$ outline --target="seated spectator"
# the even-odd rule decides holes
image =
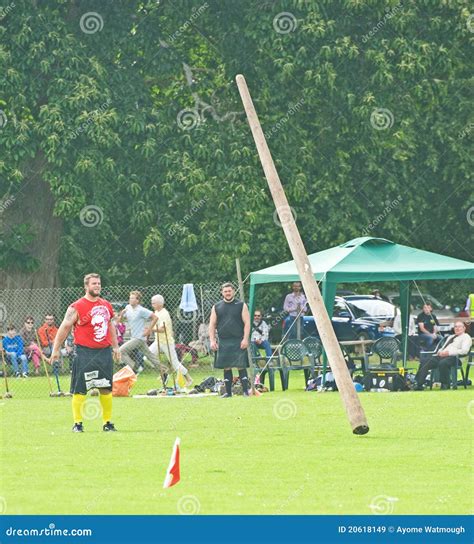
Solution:
[[[2,346],[5,352],[6,357],[11,363],[15,376],[20,377],[21,374],[23,377],[28,377],[28,361],[26,356],[24,353],[24,345],[22,337],[16,333],[16,329],[14,325],[9,325],[7,328],[7,336],[3,337]],[[19,360],[22,365],[22,374],[20,372],[18,364]]]
[[[200,323],[198,330],[198,340],[193,341],[189,342],[189,347],[205,355],[209,355],[210,353],[209,327],[209,325],[205,323]]]
[[[272,349],[269,340],[268,341],[270,328],[263,318],[261,310],[255,310],[251,336],[251,342],[259,349],[264,348],[267,359],[271,358],[272,353]]]
[[[418,357],[419,352],[418,343],[417,328],[414,317],[410,314],[409,319],[408,342],[407,351],[408,357],[412,359]],[[399,308],[395,307],[396,314],[393,323],[393,328],[395,332],[395,336],[401,344],[402,340],[402,334],[401,313]]]
[[[35,374],[39,374],[39,371],[41,359],[41,352],[39,347],[36,342],[37,342],[36,337],[34,326],[34,320],[32,316],[27,316],[25,320],[24,325],[21,330],[20,333],[24,343],[24,349],[26,357],[31,360],[34,366]]]
[[[454,327],[454,333],[446,338],[438,352],[433,355],[427,360],[421,364],[415,378],[417,386],[416,390],[422,390],[425,381],[429,371],[438,368],[440,377],[441,389],[450,389],[450,368],[458,364],[458,358],[468,354],[472,346],[472,339],[466,332],[466,327],[463,322],[457,321]]]
[[[55,324],[54,316],[51,314],[46,314],[44,323],[38,330],[38,334],[40,342],[40,346],[44,354],[48,357],[51,355],[51,352],[58,329]]]
[[[423,306],[423,310],[417,317],[416,323],[417,323],[419,331],[419,339],[420,347],[424,346],[427,351],[432,350],[441,337],[438,332],[439,323],[437,317],[432,312],[432,307],[430,303],[425,303]]]
[[[126,325],[118,320],[118,316],[115,316],[112,320],[115,326],[118,344],[120,347],[124,342],[124,337],[126,330]]]

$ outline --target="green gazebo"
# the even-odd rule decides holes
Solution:
[[[453,258],[398,244],[382,238],[360,237],[335,247],[309,255],[309,259],[315,279],[322,282],[322,294],[328,314],[332,315],[337,286],[338,283],[399,281],[402,330],[402,345],[403,363],[405,366],[407,354],[408,313],[411,289],[411,281],[425,280],[474,279],[474,263]],[[252,313],[255,303],[256,289],[259,284],[296,281],[300,280],[294,261],[288,261],[274,266],[250,273],[250,288],[249,305]]]

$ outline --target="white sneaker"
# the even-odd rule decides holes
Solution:
[[[28,378],[28,374],[27,373],[23,373],[22,376],[24,378]]]
[[[140,364],[138,368],[135,372],[136,374],[140,374],[142,371],[143,373],[144,367],[141,365]]]

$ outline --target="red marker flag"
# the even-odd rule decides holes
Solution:
[[[163,486],[163,488],[168,488],[176,484],[180,481],[180,439],[176,438],[173,449],[169,465],[167,471]]]

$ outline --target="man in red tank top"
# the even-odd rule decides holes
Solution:
[[[120,354],[115,327],[112,321],[114,314],[111,304],[99,296],[101,291],[101,282],[99,274],[87,274],[84,278],[85,296],[70,305],[56,335],[50,360],[52,364],[59,359],[61,346],[73,328],[74,339],[77,355],[73,360],[71,381],[72,405],[74,421],[73,432],[83,432],[82,411],[88,390],[96,388],[100,390],[100,402],[103,414],[103,431],[117,431],[111,421],[112,404],[113,359],[120,360]]]

